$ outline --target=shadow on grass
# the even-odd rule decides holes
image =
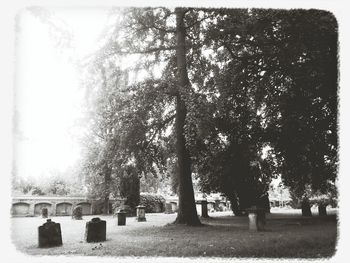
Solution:
[[[247,257],[288,258],[327,258],[334,255],[337,235],[337,217],[333,215],[322,217],[315,216],[310,218],[304,218],[299,215],[285,216],[277,214],[269,214],[266,221],[266,231],[260,232],[253,232],[248,230],[248,218],[231,215],[219,216],[215,215],[209,218],[199,218],[203,224],[200,228],[185,225],[165,224],[173,218],[164,215],[164,220],[158,220],[162,215],[150,217],[148,224],[141,223],[122,227],[118,227],[110,222],[107,235],[108,240],[96,248],[93,244],[83,242],[83,227],[73,222],[63,222],[64,239],[64,246],[50,249],[39,249],[31,244],[36,243],[36,231],[31,231],[31,238],[25,243],[20,243],[24,229],[18,232],[18,242],[25,252],[34,255],[68,255],[105,256],[136,256],[147,257],[151,256],[178,257],[200,257],[243,258]],[[33,229],[34,224],[27,228]]]

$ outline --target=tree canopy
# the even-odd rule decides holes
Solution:
[[[337,22],[331,13],[319,10],[218,9],[184,8],[130,8],[117,10],[115,14],[116,24],[109,31],[106,43],[91,63],[94,93],[92,97],[95,101],[91,120],[90,157],[90,170],[94,175],[102,173],[106,187],[113,176],[120,177],[124,168],[132,166],[138,174],[164,172],[171,166],[177,174],[179,199],[179,212],[176,222],[198,226],[199,222],[195,209],[192,182],[193,173],[199,178],[203,191],[219,191],[244,208],[257,203],[267,191],[270,180],[280,174],[286,185],[301,191],[309,184],[316,191],[327,191],[327,185],[335,181],[337,164]]]

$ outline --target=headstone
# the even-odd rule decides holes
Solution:
[[[246,210],[248,214],[249,224],[249,230],[254,231],[263,231],[265,228],[266,219],[265,214],[265,210],[261,208],[255,207],[257,206],[252,206],[252,207]]]
[[[48,218],[48,208],[45,207],[41,209],[41,212],[42,218]]]
[[[85,234],[85,238],[86,242],[97,242],[106,241],[106,221],[102,220],[99,218],[92,218],[91,221],[87,222],[86,225]]]
[[[207,218],[209,217],[208,214],[208,209],[207,204],[209,203],[205,200],[202,200],[201,203],[201,215],[203,218]]]
[[[60,224],[54,222],[50,220],[52,219],[47,219],[47,222],[43,224],[44,225],[38,227],[38,240],[39,246],[40,248],[49,247],[59,246],[62,245],[62,240]]]
[[[140,205],[135,208],[137,209],[136,212],[137,214],[136,219],[139,223],[140,222],[146,221],[145,214],[145,206]]]
[[[170,203],[165,203],[165,213],[168,214],[174,213],[172,209],[172,204]]]
[[[76,206],[73,210],[72,215],[72,219],[79,220],[83,219],[82,218],[82,207],[78,205],[79,206]]]
[[[118,221],[118,225],[126,225],[126,215],[127,213],[121,210],[117,212]]]
[[[178,211],[178,207],[176,202],[171,202],[172,207],[172,211],[177,212]]]

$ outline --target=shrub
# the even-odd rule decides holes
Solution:
[[[150,194],[146,193],[141,193],[140,196],[140,205],[146,206],[145,207],[145,212],[148,213],[157,213],[164,212],[165,210],[165,199],[163,196],[159,195]]]
[[[78,220],[82,219],[82,207],[78,205],[79,206],[76,206],[73,210],[72,215],[72,219],[74,219]]]

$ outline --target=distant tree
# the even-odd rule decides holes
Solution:
[[[13,180],[13,189],[14,191],[18,191],[24,194],[26,194],[31,193],[31,192],[37,185],[35,178],[29,177],[28,178],[16,177],[16,180]]]
[[[160,122],[149,122],[150,116],[159,116],[159,108],[154,106],[154,100],[158,98],[152,95],[153,90],[148,90],[143,93],[134,93],[138,86],[127,86],[128,81],[127,74],[118,68],[112,60],[102,63],[95,61],[90,68],[96,73],[88,84],[87,104],[89,108],[88,121],[88,133],[84,139],[85,151],[82,171],[86,176],[86,182],[92,196],[104,198],[104,213],[108,213],[108,202],[110,195],[120,194],[130,200],[133,206],[137,205],[134,191],[130,191],[120,185],[125,185],[124,181],[128,182],[129,179],[138,184],[134,189],[139,189],[139,177],[143,173],[157,173],[153,164],[160,166],[162,160],[162,146],[150,142],[163,128]],[[171,116],[167,122],[175,119]],[[129,193],[133,196],[125,196]],[[131,168],[133,172],[129,173]]]
[[[47,191],[48,194],[58,195],[62,196],[70,194],[69,193],[69,188],[64,180],[63,180],[59,178],[55,178],[52,180],[50,180],[49,185]]]
[[[31,194],[33,195],[37,195],[41,196],[45,195],[45,191],[44,193],[43,190],[36,186],[32,189]]]
[[[122,175],[119,179],[120,181],[120,193],[121,197],[126,198],[125,202],[125,206],[126,205],[130,206],[136,212],[135,207],[140,204],[140,179],[136,169],[131,165],[130,165],[126,167],[125,168]]]

